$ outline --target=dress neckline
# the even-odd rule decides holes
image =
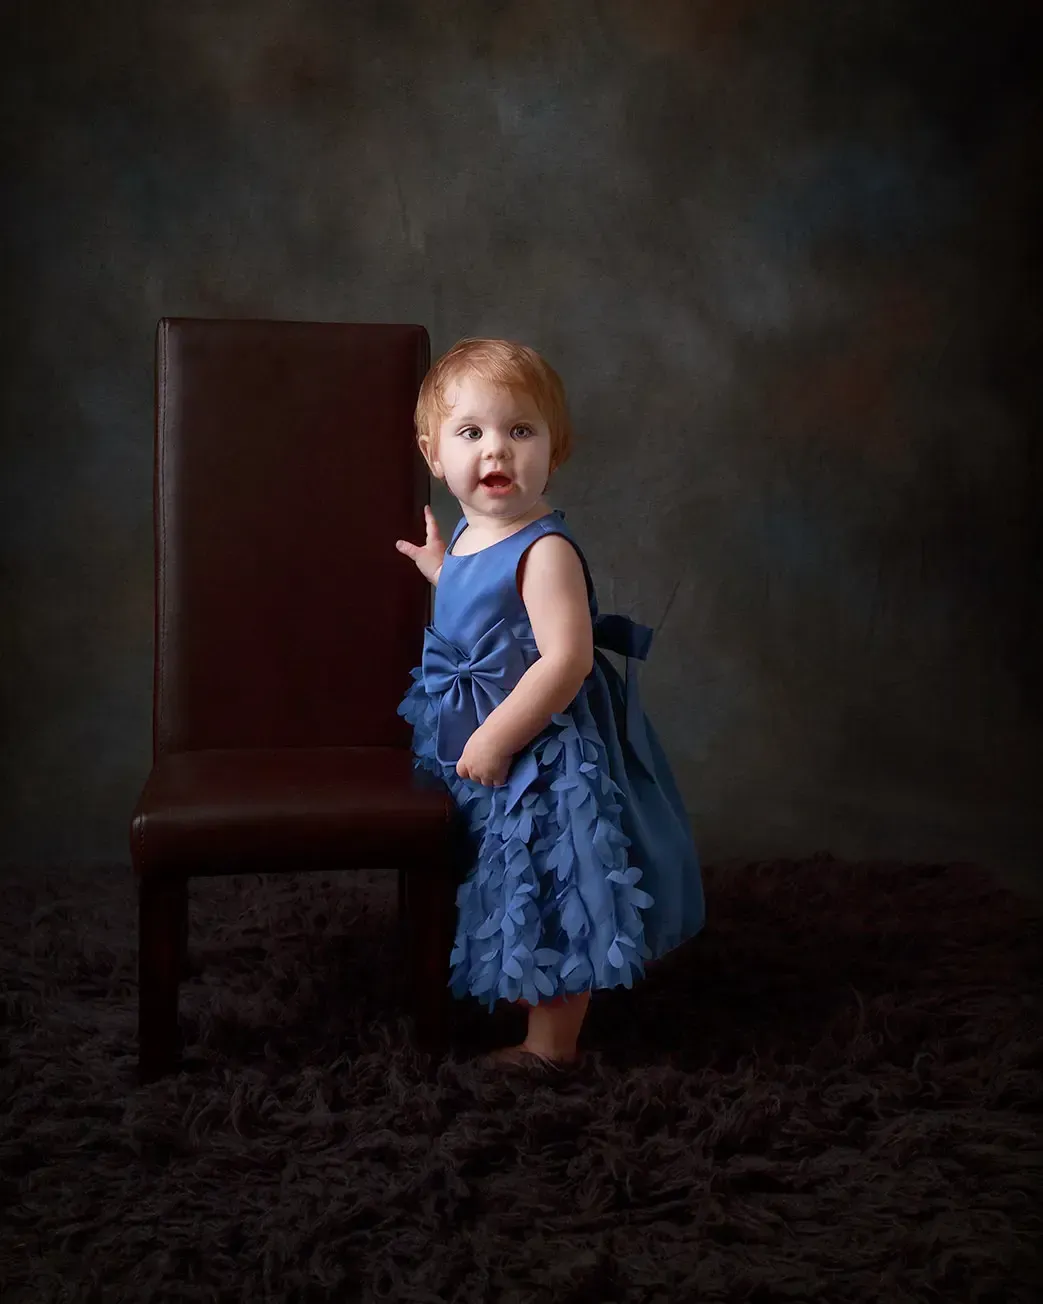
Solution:
[[[538,522],[556,513],[558,509],[551,510],[502,538],[484,546],[474,552],[457,556],[454,551],[456,545],[463,530],[452,540],[446,554],[454,559],[459,559],[463,560],[473,556],[477,556],[509,540]]]

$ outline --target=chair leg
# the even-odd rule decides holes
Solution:
[[[139,881],[139,1080],[143,1085],[176,1070],[180,1046],[178,1022],[178,990],[182,969],[187,928],[187,883],[185,879],[142,877]]]
[[[193,976],[189,961],[189,923],[188,900],[188,879],[182,879],[182,898],[177,905],[179,928],[179,971],[180,979],[184,980]]]
[[[406,935],[409,958],[411,1002],[417,1044],[423,1050],[439,1058],[447,1052],[449,1045],[449,962],[455,931],[455,902],[459,866],[425,867],[410,867],[405,873],[408,908]]]

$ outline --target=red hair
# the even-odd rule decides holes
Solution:
[[[470,375],[488,384],[526,393],[532,398],[548,426],[551,444],[550,473],[562,465],[571,455],[572,427],[563,383],[557,373],[536,351],[522,344],[502,339],[466,338],[460,340],[434,363],[422,381],[414,416],[414,425],[418,443],[429,465],[437,452],[439,427],[450,411],[445,395],[450,383],[464,375]]]

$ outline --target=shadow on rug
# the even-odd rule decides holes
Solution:
[[[559,1081],[479,1068],[469,1057],[523,1035],[518,1011],[454,1002],[454,1053],[432,1073],[410,1039],[394,872],[194,880],[191,889],[192,956],[200,973],[181,987],[182,1024],[192,1071],[137,1087],[135,886],[129,868],[7,875],[0,884],[0,1294],[5,1304],[75,1301],[584,1301],[778,1300],[1023,1302],[1041,1299],[1040,1000],[1033,965],[1042,948],[1039,906],[1003,890],[975,866],[849,865],[821,855],[809,861],[704,866],[708,927],[632,989],[595,994],[583,1036],[585,1067]]]

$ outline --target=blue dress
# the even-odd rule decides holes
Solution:
[[[432,624],[426,627],[421,664],[397,712],[413,726],[414,765],[443,779],[465,820],[473,860],[456,896],[458,914],[449,985],[455,997],[478,996],[493,1009],[497,999],[529,1001],[633,983],[648,959],[657,959],[698,933],[706,922],[701,870],[686,811],[661,744],[640,704],[634,660],[646,659],[654,631],[621,615],[599,615],[590,569],[558,508],[475,554],[456,557],[452,550],[467,518],[456,525],[436,588]],[[594,666],[570,705],[512,758],[505,785],[491,788],[457,776],[456,764],[471,733],[505,697],[540,654],[515,580],[522,555],[538,537],[559,532],[573,544],[583,563],[594,635]],[[601,648],[627,657],[625,682]]]

